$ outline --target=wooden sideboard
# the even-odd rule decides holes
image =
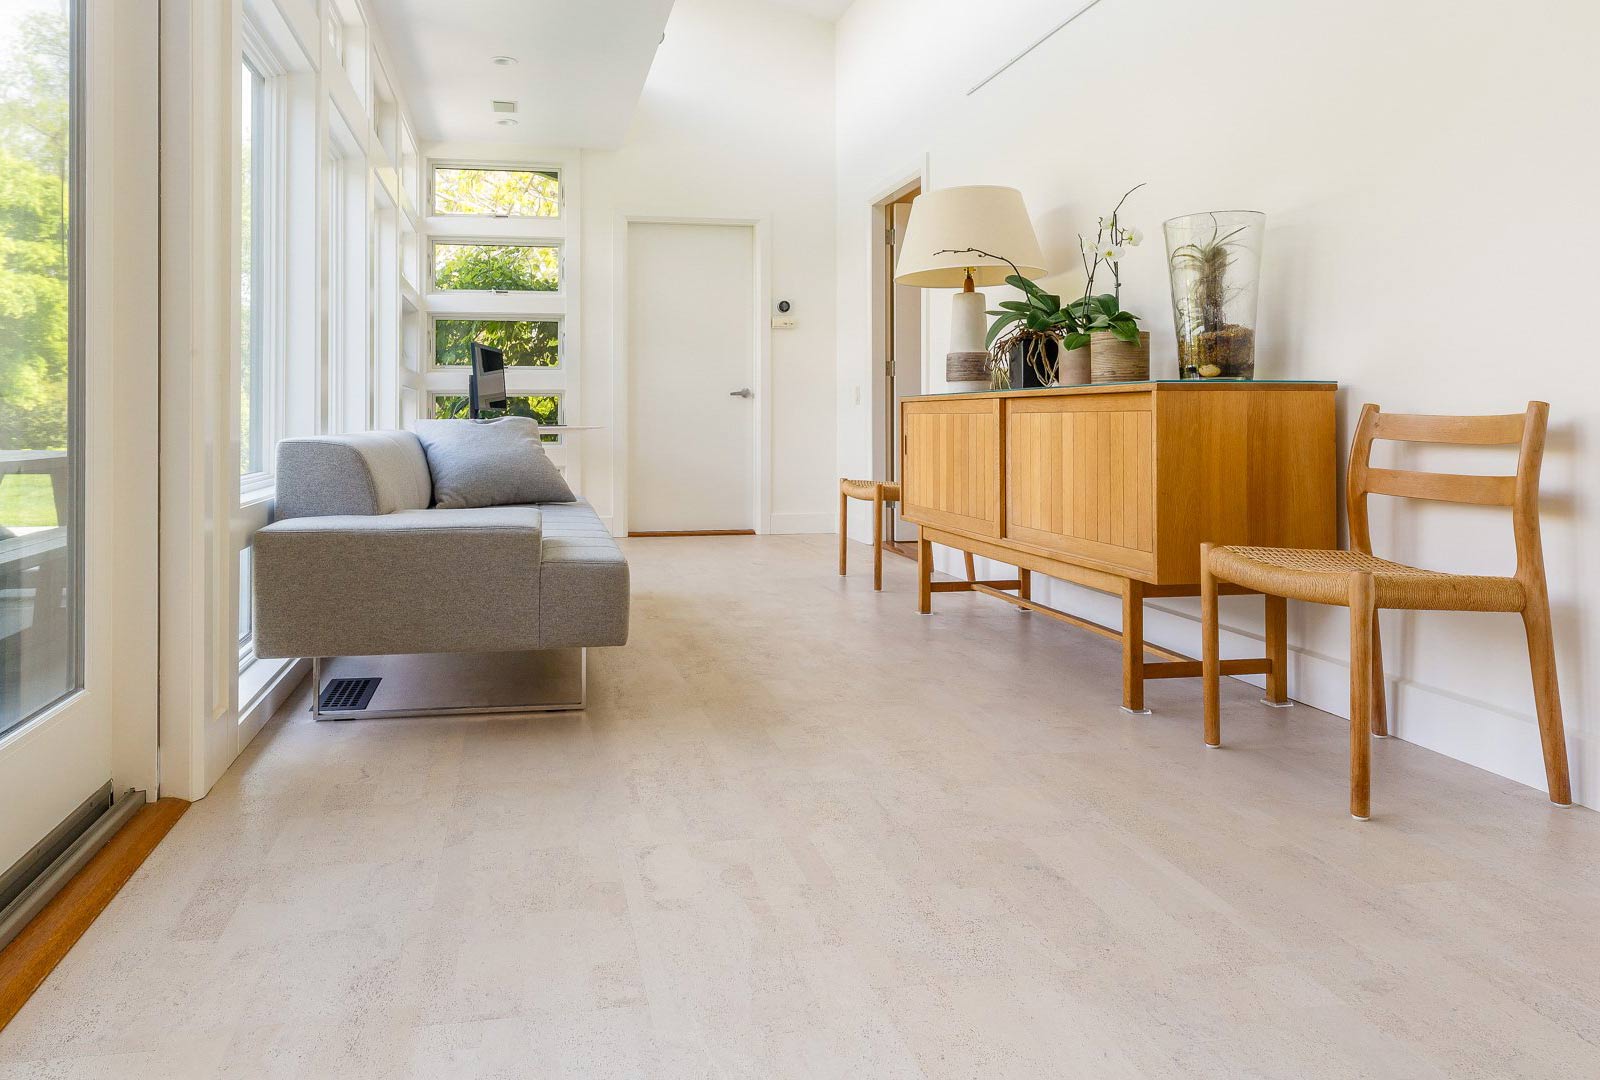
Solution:
[[[1144,679],[1200,676],[1200,662],[1143,642],[1143,601],[1150,597],[1198,595],[1200,542],[1291,547],[1337,547],[1337,481],[1336,384],[1321,382],[1219,382],[1188,380],[912,397],[902,401],[902,517],[918,525],[919,607],[928,614],[935,592],[977,591],[1122,641],[1125,709],[1144,712]],[[1041,604],[1030,596],[1034,571],[1122,597],[1124,625],[1116,631]],[[1224,674],[1267,674],[1269,702],[1286,702],[1285,608],[1281,599],[1267,598],[1267,657],[1225,661]],[[1015,580],[932,582],[931,546],[933,542],[1017,566]]]

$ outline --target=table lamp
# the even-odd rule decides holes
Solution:
[[[954,390],[975,391],[989,389],[988,366],[986,300],[975,286],[1000,284],[1014,270],[1005,260],[1009,259],[1025,278],[1035,278],[1045,273],[1041,250],[1019,190],[997,186],[961,186],[926,192],[914,200],[894,277],[898,283],[923,288],[962,288],[962,292],[953,298],[950,346],[946,361],[946,380]]]

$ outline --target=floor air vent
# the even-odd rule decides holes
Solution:
[[[329,711],[362,710],[368,707],[381,681],[378,677],[359,678],[337,678],[330,680],[324,688],[319,703],[319,709]]]

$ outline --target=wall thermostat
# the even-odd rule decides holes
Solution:
[[[788,313],[792,308],[791,302],[787,300],[779,300],[776,305],[777,309],[780,313]]]

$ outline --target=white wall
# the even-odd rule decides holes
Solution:
[[[1028,0],[858,0],[837,27],[839,472],[870,475],[869,202],[926,155],[933,187],[995,182],[1023,189],[1053,270],[1072,263],[1076,236],[1136,181],[1150,182],[1126,208],[1151,239],[1125,263],[1124,303],[1151,329],[1154,375],[1172,378],[1177,368],[1159,223],[1179,213],[1222,208],[1264,209],[1268,224],[1257,376],[1338,379],[1344,444],[1360,402],[1375,400],[1391,411],[1508,412],[1537,397],[1554,406],[1544,485],[1545,538],[1575,790],[1580,801],[1600,807],[1600,677],[1600,632],[1600,509],[1589,470],[1600,431],[1600,357],[1583,326],[1597,287],[1600,83],[1592,71],[1600,8],[1567,0],[1533,0],[1512,10],[1502,4],[1347,0],[1339,5],[1256,0],[1105,0],[974,95],[966,91],[1061,20],[1077,5]],[[1543,790],[1544,782],[1524,642],[1515,615],[1384,615],[1396,734]],[[1408,504],[1374,515],[1378,553],[1447,569],[1508,574],[1512,568],[1509,520],[1497,511]],[[1348,714],[1344,612],[1292,606],[1293,696],[1334,712]],[[1195,603],[1152,604],[1146,630],[1153,639],[1198,655]],[[932,293],[925,385],[941,385],[949,298]],[[1047,601],[1116,624],[1116,602],[1052,581]],[[1244,636],[1260,634],[1259,600],[1225,601],[1224,620]],[[1193,686],[1197,746],[1200,688]]]
[[[609,522],[623,500],[615,474],[619,426],[626,419],[614,402],[618,271],[616,263],[619,219],[628,216],[769,220],[771,296],[792,301],[798,328],[771,332],[772,414],[771,527],[773,531],[832,531],[836,480],[834,470],[834,250],[831,223],[834,204],[833,25],[791,9],[750,0],[678,0],[624,145],[616,151],[584,152],[583,291],[583,423],[606,424],[608,430],[584,436],[582,490]],[[695,304],[694,274],[688,268],[680,284],[685,305]]]

